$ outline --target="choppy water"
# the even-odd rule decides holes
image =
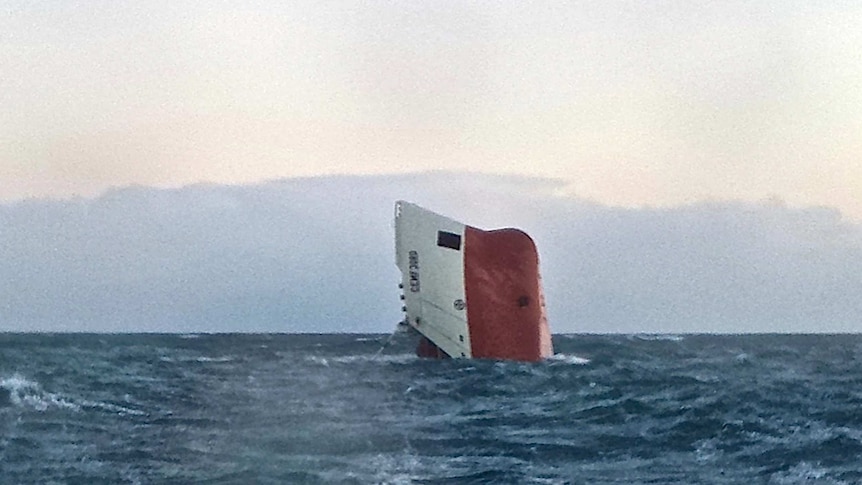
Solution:
[[[387,335],[44,335],[0,334],[0,483],[538,483],[862,483],[862,336],[555,336],[556,358],[539,364],[484,361],[437,361],[414,358],[407,343],[398,340],[377,357],[373,356]]]

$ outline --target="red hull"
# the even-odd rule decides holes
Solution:
[[[421,336],[416,351],[418,357],[428,358],[445,359],[451,358],[448,354],[438,347],[425,336]]]
[[[465,237],[466,241],[464,262],[466,299],[473,357],[480,358],[537,361],[552,355],[552,348],[539,272],[538,254],[531,238],[524,232],[514,229],[484,231],[467,226]]]

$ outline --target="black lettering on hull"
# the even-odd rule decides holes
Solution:
[[[420,291],[419,264],[419,259],[418,252],[412,249],[408,254],[409,261],[408,268],[409,285],[410,291],[415,293]]]

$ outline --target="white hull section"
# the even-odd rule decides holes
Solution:
[[[472,357],[469,329],[467,320],[464,263],[465,225],[407,202],[397,201],[395,211],[396,263],[401,271],[406,323],[415,329],[451,357]]]

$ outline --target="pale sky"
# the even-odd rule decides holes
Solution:
[[[855,1],[698,1],[506,2],[202,1],[0,0],[0,202],[35,197],[94,196],[115,185],[178,186],[202,181],[229,184],[323,174],[386,174],[438,169],[546,177],[562,181],[559,193],[624,207],[670,207],[704,200],[783,201],[793,207],[822,206],[837,208],[848,219],[862,222],[862,4]]]

